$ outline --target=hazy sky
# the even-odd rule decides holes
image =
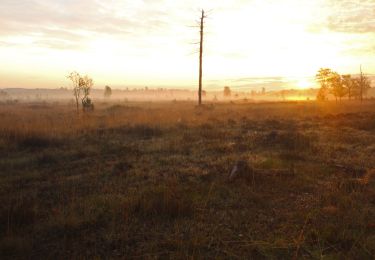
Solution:
[[[375,73],[375,0],[218,0],[212,1],[190,0],[5,0],[0,0],[0,87],[70,87],[65,75],[74,70],[92,76],[98,89],[107,84],[115,87],[124,86],[168,86],[173,87],[196,86],[198,66],[197,45],[190,44],[199,40],[198,28],[191,27],[199,17],[200,7],[211,11],[206,22],[206,36],[204,70],[205,88],[209,90],[224,85],[242,86],[296,87],[309,87],[313,85],[309,80],[320,67],[329,67],[341,73],[356,73],[361,63],[367,73]]]

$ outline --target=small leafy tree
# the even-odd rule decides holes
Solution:
[[[371,87],[371,80],[366,76],[364,76],[362,80],[362,85],[363,91],[362,93],[364,97],[365,95],[366,97],[367,93]]]
[[[332,72],[332,70],[328,68],[320,68],[318,72],[315,77],[316,79],[320,84],[321,88],[328,88],[329,86],[329,80],[331,76]]]
[[[67,76],[72,82],[73,84],[73,92],[76,102],[77,113],[79,113],[79,101],[81,101],[82,107],[84,111],[88,110],[92,110],[94,106],[93,105],[91,100],[89,97],[90,91],[93,85],[93,80],[86,75],[86,76],[82,77],[79,73],[74,71]]]
[[[364,96],[366,96],[367,92],[370,88],[371,86],[371,82],[368,77],[364,76],[360,77],[354,78],[351,79],[352,83],[352,97],[353,97],[358,100],[358,99],[362,101]]]
[[[348,74],[346,75],[342,75],[342,83],[344,88],[345,88],[348,95],[348,98],[350,101],[354,93],[355,84],[354,79],[350,76],[352,75]]]
[[[331,93],[335,98],[337,102],[338,98],[341,102],[341,98],[345,96],[347,92],[347,90],[344,85],[342,77],[336,72],[335,72],[328,68],[321,68],[316,75],[316,79],[319,83],[321,87],[317,97],[318,100],[326,100],[327,98],[328,93]]]
[[[76,102],[77,113],[79,113],[79,103],[81,92],[81,77],[78,72],[74,71],[73,71],[66,77],[71,80],[73,85],[73,94],[75,98]]]
[[[315,77],[318,82],[319,82],[320,86],[320,88],[317,95],[317,100],[322,101],[323,101],[327,100],[327,96],[330,84],[330,78],[332,73],[331,69],[327,68],[320,68],[318,72]]]
[[[326,101],[327,99],[327,92],[325,88],[320,88],[318,91],[316,98],[319,101]]]
[[[104,97],[109,98],[110,98],[112,94],[112,90],[111,87],[107,86],[105,86],[104,93]]]
[[[360,67],[359,85],[360,89],[360,98],[361,102],[363,101],[363,97],[367,94],[367,92],[371,87],[371,82],[368,77],[365,76],[362,70],[362,67]]]
[[[333,94],[337,101],[338,97],[341,102],[341,98],[345,96],[347,92],[343,84],[341,76],[336,72],[331,72],[329,76],[328,80],[330,91]]]

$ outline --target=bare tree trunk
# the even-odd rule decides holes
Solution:
[[[362,68],[360,65],[360,99],[362,104],[363,100],[363,84],[364,86],[363,77]]]
[[[205,18],[204,14],[204,10],[202,10],[202,13],[200,21],[200,44],[199,63],[199,87],[198,94],[199,98],[198,103],[199,107],[202,103],[202,67],[203,49],[203,37],[204,31],[203,33],[204,25],[204,18]]]
[[[79,114],[79,98],[80,100],[79,93],[77,91],[79,90],[75,89],[74,92],[75,90],[74,95],[76,100],[76,104],[77,114]]]

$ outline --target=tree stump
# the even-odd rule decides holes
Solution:
[[[238,160],[232,169],[228,177],[228,179],[231,183],[232,182],[237,179],[244,179],[253,181],[254,179],[254,169],[250,166],[248,162],[244,160]]]

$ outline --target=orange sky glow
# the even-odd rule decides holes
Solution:
[[[367,74],[375,74],[375,0],[228,0],[207,1],[189,0],[185,1],[167,0],[55,0],[0,0],[0,55],[2,64],[0,68],[0,87],[50,88],[71,87],[65,75],[74,70],[89,75],[95,80],[95,87],[101,88],[105,85],[121,88],[136,86],[183,88],[193,88],[197,87],[198,65],[197,45],[190,44],[199,40],[198,28],[192,27],[199,18],[199,10],[203,8],[210,12],[206,24],[204,63],[204,89],[217,90],[227,85],[248,90],[264,87],[271,89],[315,87],[314,76],[319,67],[329,67],[340,73],[358,73],[360,63]]]

